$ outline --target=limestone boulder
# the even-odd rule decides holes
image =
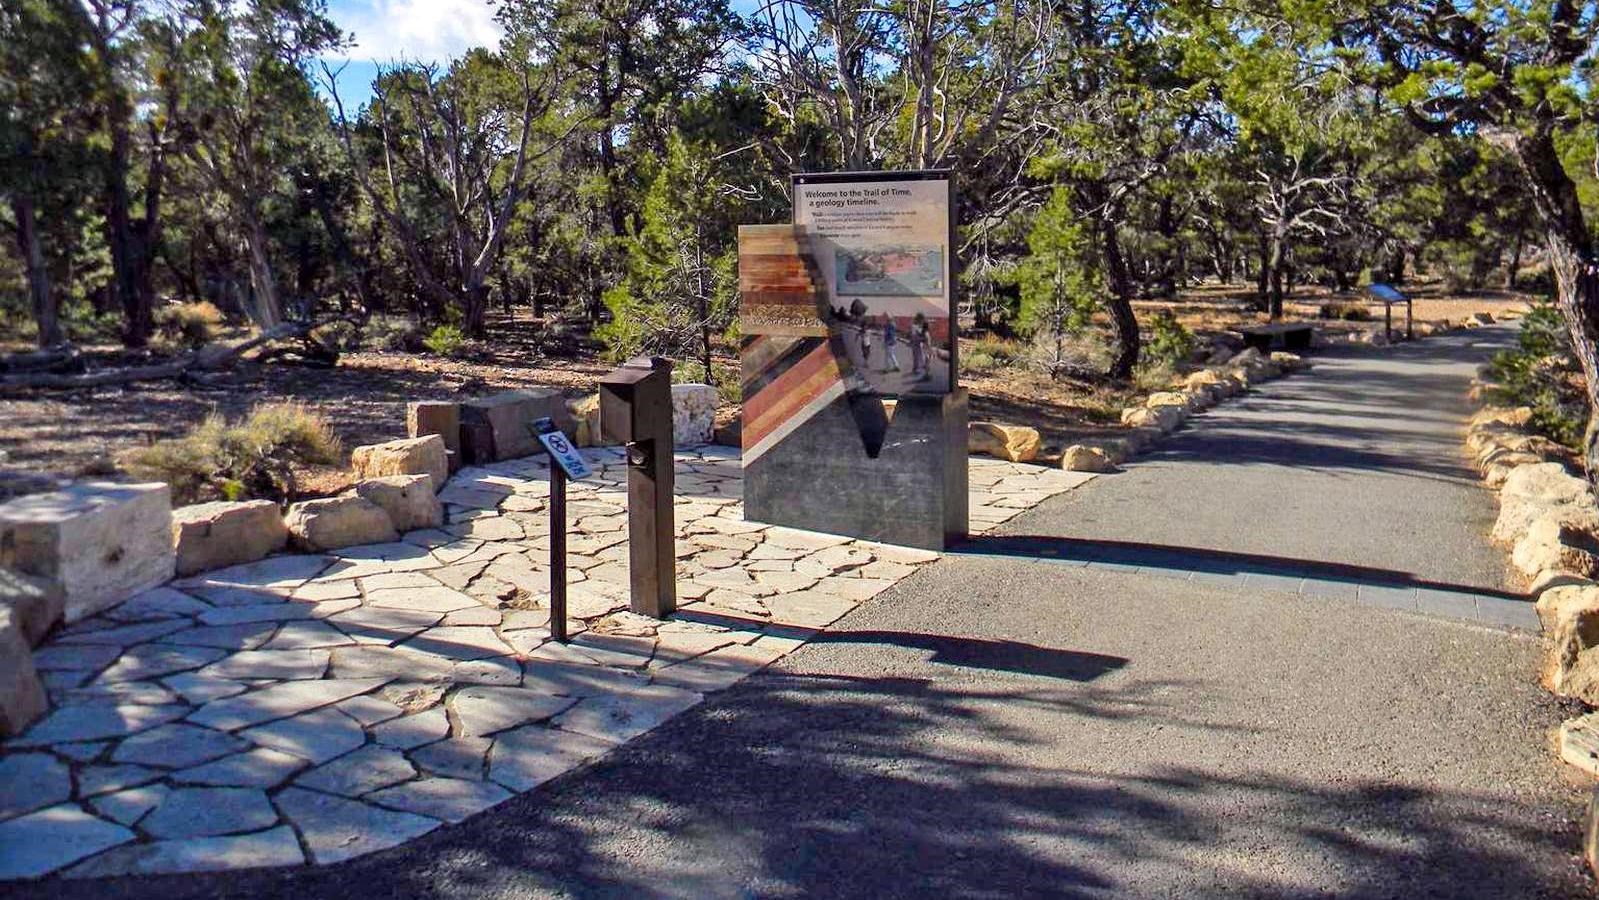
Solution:
[[[678,446],[697,446],[711,442],[715,425],[715,419],[719,398],[716,388],[705,384],[673,384],[672,389],[674,442]]]
[[[444,443],[450,471],[458,470],[462,462],[460,450],[460,403],[445,401],[420,401],[407,404],[407,435],[412,439],[437,434]]]
[[[449,464],[444,440],[439,435],[427,435],[419,437],[392,441],[379,444],[356,447],[352,452],[351,462],[354,475],[359,480],[401,475],[429,475],[434,492],[442,491],[449,477]]]
[[[1513,471],[1517,468],[1529,465],[1539,464],[1545,462],[1542,457],[1532,453],[1505,453],[1483,467],[1483,476],[1485,484],[1494,489],[1500,489]]]
[[[0,606],[0,737],[10,737],[19,734],[46,710],[47,704],[45,692],[33,664],[30,647],[20,624],[9,607]]]
[[[1246,367],[1261,364],[1268,358],[1256,347],[1248,347],[1233,356],[1228,362],[1235,367]]]
[[[169,487],[161,483],[129,484],[82,482],[57,491],[27,495],[0,505],[0,566],[46,581],[64,597],[64,621],[71,623],[108,608],[135,594],[173,578],[175,558],[171,532],[172,518]]]
[[[1155,426],[1129,426],[1124,428],[1118,433],[1117,440],[1122,442],[1126,449],[1126,456],[1131,456],[1141,452],[1159,442],[1166,432]]]
[[[1183,378],[1182,385],[1184,391],[1191,392],[1207,389],[1213,392],[1219,398],[1230,397],[1237,393],[1239,387],[1237,383],[1227,378],[1223,372],[1215,369],[1205,369],[1191,374]]]
[[[565,399],[553,390],[531,390],[507,392],[463,403],[461,409],[461,438],[464,461],[470,465],[521,458],[544,452],[531,427],[538,418],[552,418],[559,429],[569,434],[573,431]]]
[[[1189,398],[1189,409],[1195,411],[1205,410],[1213,407],[1221,400],[1221,395],[1215,388],[1207,386],[1191,389],[1185,389],[1182,393]]]
[[[1284,372],[1291,372],[1310,369],[1311,363],[1298,354],[1282,351],[1271,352],[1269,357],[1270,361],[1275,364]]]
[[[65,610],[65,599],[59,583],[23,574],[13,569],[0,568],[0,605],[10,609],[13,620],[21,630],[25,640],[31,646],[37,646],[55,625],[63,619]]]
[[[1209,354],[1207,361],[1210,365],[1222,365],[1231,361],[1236,354],[1231,348],[1224,346],[1216,346]]]
[[[1117,466],[1105,449],[1098,446],[1079,444],[1075,444],[1066,448],[1062,455],[1061,468],[1068,471],[1102,473],[1114,471]]]
[[[600,427],[600,404],[599,395],[595,393],[582,398],[567,402],[567,409],[573,424],[571,434],[575,447],[589,447],[600,446],[602,442]]]
[[[172,535],[176,556],[176,572],[181,576],[258,560],[284,548],[289,537],[278,504],[267,499],[241,502],[214,502],[182,507],[173,512]]]
[[[1144,404],[1147,408],[1174,407],[1186,412],[1195,408],[1193,398],[1189,395],[1182,392],[1173,391],[1155,392],[1147,397]]]
[[[969,440],[968,449],[970,453],[990,456],[1016,462],[1027,462],[1036,458],[1041,448],[1042,442],[1039,432],[1030,427],[987,422],[972,422],[969,427]]]
[[[1582,508],[1599,512],[1599,505],[1585,480],[1572,475],[1564,466],[1557,463],[1540,462],[1513,468],[1506,476],[1499,493],[1500,511],[1491,534],[1493,541],[1512,546],[1521,540],[1533,523],[1547,513],[1559,508]]]
[[[1181,425],[1186,417],[1182,407],[1170,406],[1133,408],[1124,410],[1121,416],[1121,423],[1125,426],[1136,428],[1151,427],[1159,429],[1163,433],[1169,433]]]
[[[1566,720],[1559,728],[1556,740],[1559,755],[1562,760],[1592,777],[1599,777],[1599,713],[1592,712]]]
[[[1481,327],[1493,324],[1495,320],[1493,316],[1485,311],[1471,314],[1465,321],[1466,328],[1474,328]]]
[[[1546,513],[1535,520],[1513,550],[1512,561],[1516,568],[1530,577],[1546,571],[1564,572],[1588,578],[1599,575],[1599,513],[1590,508],[1560,508]]]
[[[1526,406],[1514,408],[1491,406],[1485,406],[1472,415],[1468,422],[1468,429],[1474,429],[1489,423],[1500,423],[1518,428],[1526,426],[1530,422],[1533,410]]]
[[[383,508],[359,496],[350,494],[308,501],[291,505],[284,519],[295,546],[313,551],[329,550],[352,546],[392,542],[399,538],[395,526]]]
[[[381,508],[387,515],[396,531],[403,533],[414,530],[441,527],[444,521],[443,506],[432,488],[431,475],[396,475],[363,480],[354,485],[348,492]]]
[[[1599,583],[1563,574],[1558,582],[1553,579],[1539,579],[1550,585],[1537,592],[1536,610],[1545,633],[1553,633],[1562,622],[1586,610],[1599,612]]]
[[[1586,598],[1589,602],[1585,605],[1575,606],[1556,619],[1554,627],[1545,629],[1546,653],[1540,677],[1543,686],[1556,695],[1580,699],[1591,705],[1599,702],[1599,609],[1591,604],[1591,598]]]

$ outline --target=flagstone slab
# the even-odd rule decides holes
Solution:
[[[278,808],[298,829],[315,862],[321,864],[335,863],[396,845],[428,833],[442,824],[437,819],[385,809],[349,799],[293,787],[288,787],[274,799]]]
[[[157,838],[180,838],[207,837],[258,830],[276,824],[278,816],[264,792],[256,788],[185,787],[170,792],[161,801],[140,823],[141,830]]]
[[[492,782],[440,777],[428,777],[378,791],[366,797],[369,802],[442,820],[454,824],[485,810],[513,796],[510,792]]]
[[[325,649],[291,649],[287,650],[264,650],[239,652],[201,670],[198,674],[231,679],[257,679],[296,680],[321,678],[326,671],[329,661],[329,651]]]
[[[219,608],[210,610],[200,616],[198,620],[207,625],[217,626],[280,622],[312,618],[316,608],[315,604],[283,600],[277,602],[248,606]]]
[[[515,651],[503,641],[492,627],[480,626],[437,626],[429,629],[403,643],[402,648],[455,661],[470,661],[508,655]]]
[[[379,744],[398,749],[409,749],[436,741],[448,735],[450,727],[446,710],[441,706],[385,722],[372,728],[373,739]]]
[[[309,762],[302,757],[267,747],[257,748],[173,773],[172,780],[182,784],[190,784],[270,789],[282,784],[298,771],[308,766]]]
[[[110,702],[120,704],[155,705],[176,704],[179,700],[178,695],[157,682],[141,681],[97,682],[81,688],[67,691],[58,698],[58,705]]]
[[[322,764],[362,746],[366,741],[366,733],[358,722],[332,708],[326,708],[308,712],[243,731],[242,735],[256,744],[304,758],[314,764]]]
[[[187,646],[200,646],[231,650],[250,650],[261,645],[272,636],[277,626],[276,621],[268,621],[192,628],[166,635],[159,639],[157,643]]]
[[[416,770],[400,751],[379,746],[366,746],[299,775],[294,782],[298,786],[346,796],[355,797],[385,788],[416,777]]]
[[[77,779],[77,793],[80,798],[91,797],[103,793],[137,786],[157,780],[164,773],[143,766],[128,764],[123,765],[97,766],[86,767],[79,771]]]
[[[282,625],[271,639],[260,647],[264,650],[286,650],[327,648],[354,644],[356,640],[324,621],[315,619],[287,622]]]
[[[438,623],[444,617],[442,612],[407,609],[391,609],[371,607],[361,607],[331,616],[327,621],[359,643],[393,644],[405,640]]]
[[[188,672],[162,678],[162,683],[174,691],[185,700],[197,705],[244,692],[249,686],[238,681],[220,678],[196,672]]]
[[[8,819],[68,800],[72,794],[71,774],[67,766],[55,757],[45,753],[17,753],[0,758],[0,820]]]
[[[362,695],[335,704],[334,708],[355,720],[364,726],[371,726],[400,716],[405,712],[398,705],[376,696]]]
[[[622,742],[649,731],[673,716],[699,703],[703,695],[691,691],[655,683],[624,694],[608,694],[582,699],[569,710],[554,718],[553,723],[556,727],[609,741]]]
[[[338,580],[334,581],[312,580],[295,589],[291,595],[291,600],[307,602],[322,602],[360,597],[360,590],[355,580]]]
[[[121,742],[111,757],[112,762],[172,768],[188,768],[247,749],[250,743],[229,734],[181,722],[175,722],[159,726],[128,738]]]
[[[487,736],[506,729],[549,718],[560,713],[572,705],[573,699],[552,696],[521,688],[474,685],[458,690],[447,700],[463,736]]]
[[[99,795],[90,799],[90,805],[102,816],[121,825],[132,827],[151,810],[160,805],[171,791],[165,784],[156,783],[122,791]]]
[[[108,618],[126,622],[134,622],[195,616],[211,608],[208,604],[170,587],[159,587],[142,592],[106,611],[104,615]]]
[[[77,632],[64,633],[55,639],[58,644],[102,644],[126,647],[152,640],[173,632],[191,627],[191,622],[183,617],[164,620]]]
[[[493,740],[485,737],[467,737],[457,736],[433,743],[409,752],[409,757],[420,769],[437,776],[481,780],[486,776],[487,755],[492,747]]]
[[[292,829],[287,826],[278,826],[258,833],[164,841],[119,847],[76,866],[63,874],[71,878],[190,873],[303,864],[306,858]]]
[[[528,791],[561,774],[607,753],[616,746],[615,742],[572,731],[557,730],[543,725],[532,725],[501,733],[496,739],[489,755],[489,779],[518,792]]]
[[[316,555],[284,555],[214,571],[175,582],[178,588],[194,586],[227,585],[283,590],[291,590],[317,575],[328,567],[331,561],[328,557]]]
[[[160,706],[100,702],[64,706],[52,712],[21,735],[8,741],[8,747],[37,747],[56,743],[89,741],[126,736],[180,718],[188,712],[188,707],[174,705]]]
[[[64,644],[59,643],[43,646],[33,651],[32,656],[34,667],[38,672],[63,671],[78,671],[93,672],[112,664],[123,652],[122,646],[112,644]]]
[[[392,679],[380,677],[371,678],[330,679],[294,682],[272,685],[243,694],[210,702],[188,717],[188,721],[220,730],[231,731],[290,716],[373,690]]]
[[[60,804],[0,823],[0,879],[36,878],[115,846],[134,840],[135,834],[125,827],[100,819],[71,804]]]

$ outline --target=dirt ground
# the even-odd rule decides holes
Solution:
[[[182,434],[214,410],[235,419],[259,403],[297,399],[326,414],[346,448],[404,436],[406,403],[417,400],[463,399],[516,389],[553,388],[573,398],[593,391],[598,377],[610,368],[589,348],[556,356],[537,338],[541,324],[525,316],[492,321],[489,339],[473,345],[463,358],[449,359],[422,353],[388,352],[346,353],[332,369],[282,362],[243,365],[215,383],[202,386],[163,381],[70,392],[42,391],[32,397],[0,398],[0,480],[17,474],[62,477],[115,474],[117,456],[130,448]],[[1040,373],[1013,367],[990,372],[963,374],[963,383],[972,391],[971,417],[1033,425],[1043,433],[1048,457],[1079,438],[1116,428],[1120,409],[1136,399],[1138,389],[1057,382]],[[1247,287],[1190,290],[1178,302],[1139,302],[1140,317],[1161,308],[1172,309],[1187,328],[1204,335],[1263,320],[1246,307]],[[1526,304],[1526,296],[1501,292],[1455,295],[1424,287],[1415,290],[1417,320],[1459,320],[1479,310],[1492,313]],[[1327,293],[1309,288],[1293,297],[1286,310],[1289,319],[1315,319],[1328,334],[1381,328],[1381,320],[1362,322],[1330,321],[1317,318]],[[337,468],[303,474],[302,490],[314,495],[342,489],[347,477]]]

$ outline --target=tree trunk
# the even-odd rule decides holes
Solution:
[[[249,306],[250,317],[259,328],[266,329],[272,328],[282,323],[281,307],[267,249],[267,240],[263,226],[254,215],[250,215],[246,230],[246,236],[252,297]]]
[[[1518,231],[1513,240],[1505,284],[1506,289],[1513,291],[1517,289],[1517,281],[1524,245],[1524,236]]]
[[[112,295],[124,312],[123,342],[130,347],[146,346],[153,327],[153,309],[144,303],[149,294],[140,290],[138,273],[140,253],[135,244],[131,219],[128,177],[130,162],[129,109],[119,91],[108,106],[107,114],[111,145],[106,170],[107,209],[106,214],[107,239],[113,267]]]
[[[1101,224],[1101,238],[1112,292],[1107,302],[1107,311],[1110,316],[1117,347],[1117,352],[1108,372],[1109,377],[1120,380],[1130,379],[1140,356],[1140,337],[1138,325],[1131,303],[1131,290],[1130,279],[1114,225],[1108,217]]]
[[[1528,178],[1534,204],[1544,222],[1551,267],[1557,285],[1557,301],[1571,337],[1574,353],[1582,368],[1589,408],[1589,418],[1584,441],[1584,459],[1590,483],[1599,475],[1599,270],[1595,269],[1592,242],[1575,185],[1563,167],[1552,137],[1552,124],[1545,122],[1529,133],[1518,135],[1514,144],[1519,164]]]
[[[1283,279],[1283,239],[1277,235],[1273,235],[1268,239],[1266,255],[1263,260],[1262,280],[1268,285],[1267,308],[1270,321],[1276,321],[1282,318],[1283,312],[1284,286]]]
[[[40,238],[34,201],[25,191],[19,191],[14,196],[12,203],[19,249],[23,258],[34,317],[37,327],[37,342],[40,347],[49,347],[62,343],[64,339],[59,322],[57,301],[53,292]]]
[[[1257,247],[1258,267],[1256,277],[1256,295],[1258,308],[1265,309],[1269,308],[1268,296],[1270,280],[1270,245],[1267,237],[1263,232],[1258,234]]]

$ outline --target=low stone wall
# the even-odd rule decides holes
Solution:
[[[1512,568],[1530,584],[1529,594],[1535,598],[1543,635],[1543,659],[1539,673],[1540,684],[1555,695],[1581,702],[1590,710],[1561,724],[1553,742],[1560,759],[1599,778],[1599,714],[1591,710],[1599,705],[1599,503],[1569,449],[1528,430],[1532,409],[1488,406],[1478,411],[1468,423],[1465,448],[1489,487],[1496,489],[1500,508],[1490,538],[1509,551]]]
[[[1217,350],[1211,357],[1213,365],[1181,377],[1170,390],[1153,393],[1139,406],[1122,410],[1120,433],[1072,444],[1064,449],[1059,463],[1064,470],[1093,473],[1109,472],[1181,426],[1191,415],[1201,412],[1262,382],[1310,367],[1310,363],[1294,353],[1276,352],[1268,356],[1253,347],[1235,355],[1229,350]],[[1033,461],[1043,449],[1039,431],[1029,426],[980,421],[969,426],[968,452],[1019,462]]]

